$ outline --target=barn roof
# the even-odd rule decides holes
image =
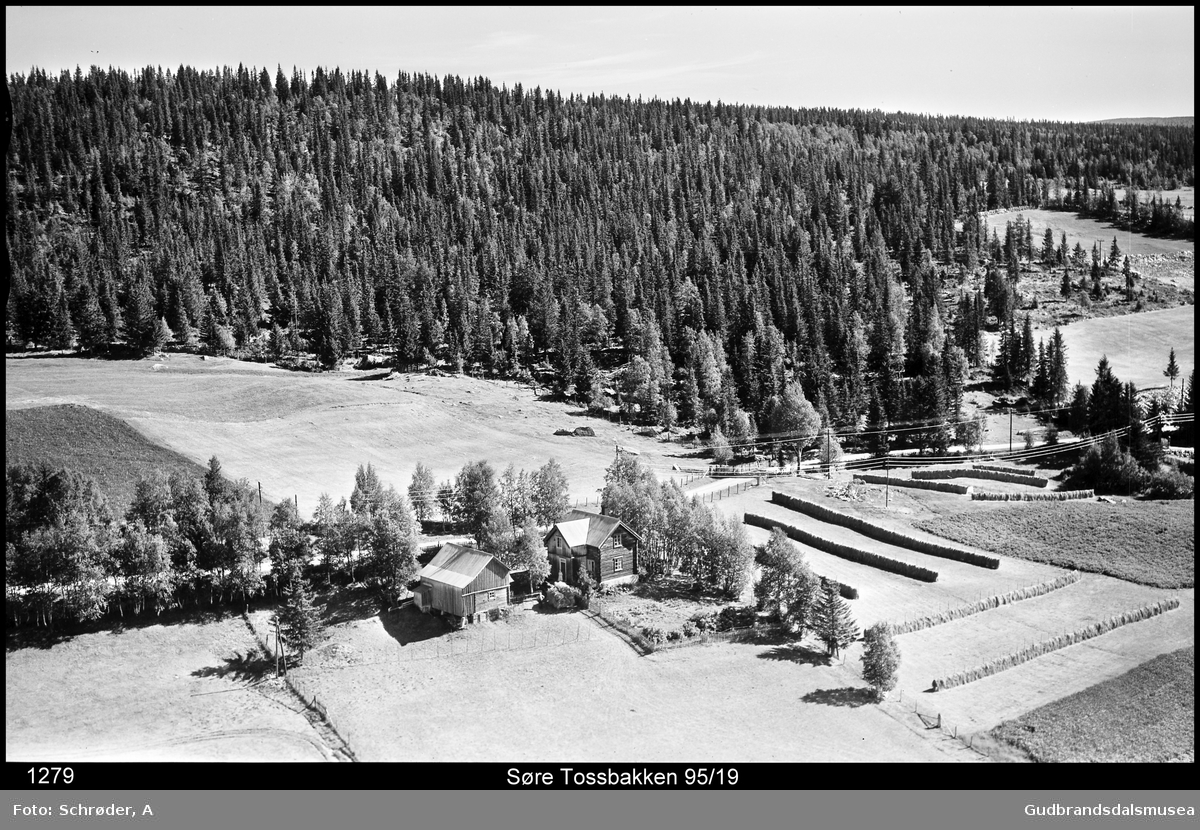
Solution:
[[[622,527],[641,542],[641,537],[635,533],[623,522],[617,518],[578,510],[571,510],[555,526],[563,536],[569,546],[573,548],[584,544],[600,548],[611,536],[618,526]]]
[[[444,543],[436,556],[419,573],[419,577],[460,588],[468,586],[495,557],[485,552],[453,543]],[[497,559],[496,561],[507,573],[510,569]]]

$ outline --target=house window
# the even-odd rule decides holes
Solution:
[[[622,559],[618,557],[613,559],[613,571],[616,572],[621,570],[622,566]]]
[[[487,597],[488,602],[496,600],[496,591],[489,591]]]
[[[598,563],[594,560],[589,560],[588,567],[589,574],[594,578],[598,576]]]

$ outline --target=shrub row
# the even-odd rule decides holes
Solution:
[[[913,479],[923,480],[965,478],[974,478],[1043,487],[1047,486],[1048,480],[1039,476],[988,470],[963,468],[944,470],[912,470]]]
[[[873,539],[930,555],[990,569],[999,569],[999,559],[959,548],[909,536],[900,532],[879,526],[857,517],[841,513],[826,506],[800,498],[773,491],[772,502],[829,523],[846,527]]]
[[[998,465],[976,463],[972,465],[973,469],[1007,473],[1029,477],[1034,477],[1038,474],[1034,470]]]
[[[895,477],[894,478],[876,474],[863,473],[854,475],[854,480],[869,484],[873,484],[897,486],[951,493],[961,495],[966,495],[972,492],[973,488],[968,486],[935,481],[925,481]]]
[[[1052,580],[990,597],[936,614],[926,616],[900,623],[889,623],[894,635],[909,633],[938,625],[977,613],[1043,595],[1076,582],[1081,578],[1081,572],[1073,571]]]
[[[1096,495],[1093,489],[1080,490],[1059,491],[1044,493],[1003,493],[980,491],[972,491],[971,500],[992,501],[1063,501],[1092,498]]]
[[[779,527],[791,538],[802,543],[844,559],[873,567],[885,571],[932,583],[937,580],[937,573],[931,570],[821,538],[799,528],[755,514],[745,513],[744,523],[768,529]]]
[[[1035,658],[1062,648],[1088,640],[1127,624],[1145,620],[1178,607],[1180,603],[1175,597],[1118,615],[1075,631],[1027,647],[1002,658],[995,659],[979,667],[933,681],[933,690],[939,691],[962,685],[1016,666]]]

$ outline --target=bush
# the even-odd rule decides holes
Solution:
[[[645,642],[654,646],[662,645],[667,638],[662,629],[655,626],[647,626],[642,628],[641,635]]]
[[[1121,448],[1115,436],[1109,435],[1100,444],[1091,446],[1071,473],[1072,481],[1078,486],[1094,488],[1097,492],[1120,493],[1140,492],[1149,482],[1149,475],[1133,457]]]
[[[546,591],[546,601],[556,609],[571,608],[576,606],[580,598],[580,593],[579,589],[561,582],[559,582],[549,587]]]
[[[1146,496],[1156,499],[1189,499],[1194,498],[1194,478],[1174,469],[1159,470],[1151,475],[1149,483],[1145,491]]]
[[[582,574],[579,579],[578,600],[579,608],[586,609],[590,608],[591,597],[596,593],[596,585],[594,580],[585,574]]]
[[[680,641],[683,636],[680,630],[672,630],[667,632],[666,639],[671,642]]]
[[[859,598],[859,592],[854,588],[843,583],[839,583],[839,592],[840,596],[846,599],[854,600]]]
[[[686,638],[691,638],[696,636],[700,633],[696,623],[690,620],[684,622],[681,631],[682,636]]]
[[[717,630],[717,617],[715,612],[699,612],[692,617],[689,621],[693,624],[699,633],[705,633]]]

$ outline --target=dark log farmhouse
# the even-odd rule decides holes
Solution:
[[[623,522],[617,518],[576,510],[570,512],[554,525],[546,537],[545,542],[551,567],[551,580],[576,583],[584,572],[599,584],[611,585],[634,582],[637,578],[638,550],[641,538]]]
[[[505,607],[509,604],[511,583],[510,568],[488,553],[453,543],[445,543],[429,563],[419,573],[420,583],[414,592],[414,600],[420,610],[458,616],[469,621],[492,609]]]

